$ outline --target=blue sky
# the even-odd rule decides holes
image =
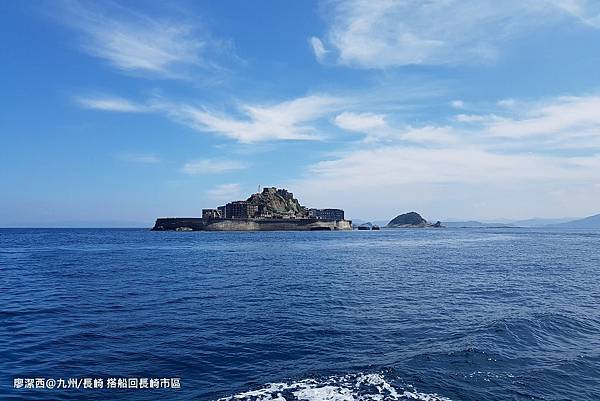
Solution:
[[[0,226],[150,225],[157,216],[198,216],[202,208],[249,196],[259,185],[287,187],[308,207],[342,207],[352,219],[387,219],[413,209],[432,219],[478,219],[583,216],[600,212],[600,2],[592,0],[452,0],[436,1],[356,1],[292,2],[270,1],[93,2],[67,1],[0,2],[0,136],[3,144],[0,162]]]

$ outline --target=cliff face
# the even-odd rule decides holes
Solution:
[[[443,227],[439,221],[434,224],[429,223],[422,216],[415,212],[411,212],[399,215],[393,219],[388,223],[387,227],[394,228],[415,228],[434,227],[434,228]]]
[[[300,205],[299,201],[293,197],[293,193],[287,191],[282,189],[270,188],[266,188],[260,193],[253,194],[246,200],[251,204],[259,207],[259,211],[274,214],[282,214],[307,215],[306,208]]]

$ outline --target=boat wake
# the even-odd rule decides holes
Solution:
[[[374,373],[366,374],[362,373],[341,376],[333,376],[322,379],[308,379],[290,382],[270,383],[261,389],[245,392],[219,399],[219,401],[323,401],[387,401],[391,400],[450,401],[450,399],[436,394],[418,393],[412,386],[398,387],[388,382],[382,373]]]

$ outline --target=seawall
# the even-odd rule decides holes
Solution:
[[[350,220],[299,219],[213,219],[191,218],[158,218],[152,230],[155,231],[172,231],[176,230],[185,231],[322,231],[352,230],[352,225]]]

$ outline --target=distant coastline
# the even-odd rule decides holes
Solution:
[[[232,201],[222,206],[202,209],[202,217],[172,217],[156,219],[151,231],[320,231],[359,230],[379,230],[379,225],[368,222],[362,222],[353,226],[352,221],[345,219],[344,209],[334,208],[319,209],[302,206],[289,190],[269,187],[251,195],[248,199]],[[536,227],[532,224],[548,223],[537,227],[558,228],[600,228],[600,215],[569,221],[554,219],[533,219],[518,221],[511,223],[494,223],[474,221],[452,222],[429,222],[415,211],[397,215],[384,228],[505,228]]]

